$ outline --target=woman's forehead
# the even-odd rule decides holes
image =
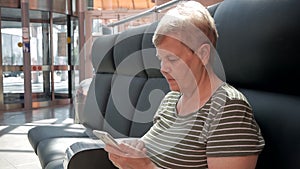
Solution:
[[[169,36],[165,36],[157,46],[157,49],[162,50],[168,50],[176,48],[182,48],[183,46],[181,42],[179,40]]]

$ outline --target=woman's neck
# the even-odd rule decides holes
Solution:
[[[211,97],[214,92],[222,85],[223,81],[216,76],[215,74],[211,74],[210,77],[207,73],[206,76],[202,76],[197,84],[197,86],[186,91],[182,92],[182,95],[179,100],[177,104],[177,111],[179,115],[186,115],[195,112],[205,105],[205,104]]]

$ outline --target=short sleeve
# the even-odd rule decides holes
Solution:
[[[207,157],[212,157],[241,156],[257,154],[261,152],[264,146],[264,140],[261,134],[260,129],[254,118],[251,107],[246,101],[240,100],[228,100],[218,113],[215,116],[210,125],[207,137]]]

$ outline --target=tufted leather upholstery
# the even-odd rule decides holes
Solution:
[[[218,51],[224,67],[227,81],[240,89],[247,96],[250,103],[252,104],[255,116],[260,126],[266,142],[266,145],[258,161],[257,169],[264,169],[276,168],[280,169],[295,169],[300,167],[300,134],[300,124],[297,122],[300,118],[300,82],[296,79],[300,77],[300,70],[298,69],[300,60],[299,54],[300,24],[299,20],[300,12],[298,8],[300,1],[296,0],[275,1],[271,0],[226,0],[220,4],[214,14],[214,16],[220,36],[217,46]]]
[[[79,113],[79,124],[73,124],[78,127],[70,131],[71,126],[50,126],[36,127],[30,130],[28,134],[29,140],[40,159],[43,168],[61,168],[63,159],[65,158],[65,152],[67,148],[77,142],[81,142],[86,143],[95,138],[91,133],[92,129],[104,130],[107,131],[116,138],[125,137],[141,137],[152,125],[153,116],[161,100],[169,90],[168,85],[159,70],[159,62],[155,55],[155,49],[151,41],[152,34],[156,27],[156,22],[150,26],[146,25],[128,30],[116,35],[111,35],[100,37],[93,43],[92,52],[92,61],[95,73],[89,89],[84,111]],[[79,166],[72,163],[70,166]]]
[[[300,73],[298,66],[300,59],[298,51],[300,35],[300,11],[300,0],[226,0],[221,3],[210,7],[211,14],[215,19],[220,37],[217,44],[217,50],[224,68],[227,82],[241,90],[247,97],[253,108],[255,116],[262,130],[266,145],[258,160],[257,169],[297,169],[300,165],[300,127],[299,123],[300,115],[300,93],[298,80]],[[82,143],[87,144],[93,137],[90,133],[90,129],[108,130],[114,137],[140,137],[150,128],[153,114],[164,94],[169,90],[166,82],[158,70],[159,64],[155,56],[155,50],[151,42],[151,38],[157,22],[128,30],[116,35],[107,35],[97,39],[93,44],[92,57],[95,74],[88,93],[85,109],[79,116],[81,125],[77,124],[69,126],[46,126],[34,128],[27,134],[32,145],[40,159],[43,168],[61,168],[66,149],[71,145],[72,151]],[[113,168],[107,159],[106,155],[101,146],[92,147],[77,152],[70,157],[69,168],[100,168]]]

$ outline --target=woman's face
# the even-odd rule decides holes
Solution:
[[[170,88],[173,91],[179,91],[184,93],[185,90],[189,90],[193,89],[197,86],[200,79],[201,73],[204,67],[202,63],[200,58],[190,49],[179,41],[173,38],[165,36],[157,47],[157,51],[158,57],[161,62],[161,72],[167,80]]]

